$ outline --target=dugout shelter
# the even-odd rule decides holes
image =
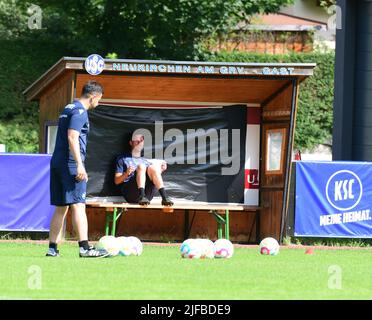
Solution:
[[[203,205],[230,206],[230,237],[231,241],[254,242],[270,235],[280,240],[286,223],[293,143],[298,95],[301,82],[313,74],[314,64],[288,64],[242,63],[105,59],[102,72],[96,75],[89,74],[85,68],[86,58],[63,57],[23,92],[28,100],[39,102],[39,153],[52,153],[55,139],[59,114],[64,107],[80,96],[82,86],[89,80],[96,80],[104,86],[104,95],[98,107],[89,113],[90,121],[86,165],[89,176],[87,195],[88,202],[124,201],[113,182],[114,169],[116,156],[123,153],[128,133],[139,128],[143,129],[149,134],[145,141],[152,142],[144,148],[153,158],[171,160],[164,178],[169,195],[178,203],[188,203],[187,212],[182,206],[176,207],[173,213],[166,214],[155,207],[126,212],[125,223],[118,224],[116,232],[121,235],[135,235],[142,239],[155,240],[181,240],[186,237],[199,237],[216,238],[215,221],[211,215],[199,214]],[[101,234],[105,221],[104,208],[87,207],[90,235]]]

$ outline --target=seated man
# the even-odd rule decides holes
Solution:
[[[141,205],[148,205],[152,199],[154,195],[155,188],[157,188],[162,198],[162,205],[167,206],[172,206],[173,202],[167,197],[162,177],[162,173],[166,170],[167,166],[166,162],[163,160],[148,160],[141,156],[141,153],[144,146],[144,135],[134,135],[129,142],[131,149],[131,153],[118,157],[117,162],[114,181],[116,185],[121,185],[123,195],[127,202],[132,203],[137,203]]]

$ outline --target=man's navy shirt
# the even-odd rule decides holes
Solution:
[[[128,153],[117,157],[116,168],[116,173],[123,173],[131,166],[137,169],[137,168],[139,164],[143,164],[147,167],[151,164],[146,158],[142,157],[134,157],[130,154]],[[126,180],[124,180],[124,183],[128,182],[135,175],[135,171],[128,176]]]
[[[77,166],[75,159],[69,149],[68,136],[68,129],[73,129],[79,132],[80,155],[83,162],[84,162],[86,154],[87,137],[89,130],[89,120],[87,111],[79,101],[74,101],[73,103],[66,106],[60,115],[59,119],[58,128],[55,146],[50,166],[55,168],[68,166],[68,167],[72,168]]]

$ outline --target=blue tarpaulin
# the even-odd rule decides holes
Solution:
[[[296,187],[295,210],[295,236],[320,237],[372,238],[372,163],[362,162],[331,162],[301,161],[296,163]]]
[[[51,155],[43,154],[22,154],[0,153],[0,230],[13,231],[49,231],[50,222],[54,211],[54,206],[50,206],[50,188],[49,190],[50,178],[49,176]]]

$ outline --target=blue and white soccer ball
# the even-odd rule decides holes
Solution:
[[[196,240],[197,239],[186,239],[181,245],[180,249],[182,258],[197,259],[198,259],[201,257],[202,253],[201,248],[199,244]]]
[[[261,241],[259,246],[260,254],[265,255],[272,255],[274,256],[278,254],[279,252],[280,247],[278,241],[275,239],[271,237],[266,237],[268,238],[265,238]]]
[[[217,258],[230,258],[233,256],[234,250],[233,244],[229,240],[225,239],[219,239],[214,242],[214,257]]]
[[[138,238],[134,236],[130,236],[129,238],[128,236],[128,240],[130,244],[131,250],[131,254],[137,256],[141,255],[143,251],[143,245],[139,238]]]
[[[96,246],[97,249],[105,249],[111,256],[115,256],[119,254],[119,243],[116,237],[112,236],[104,236],[100,238]]]
[[[122,256],[128,256],[132,254],[132,246],[131,241],[127,238],[129,237],[122,236],[120,237],[118,237],[117,240],[119,244],[119,255]]]
[[[119,255],[122,256],[128,256],[133,255],[137,256],[141,255],[143,251],[143,247],[142,243],[137,237],[131,236],[128,237],[122,236],[117,238],[117,239],[119,243]]]

